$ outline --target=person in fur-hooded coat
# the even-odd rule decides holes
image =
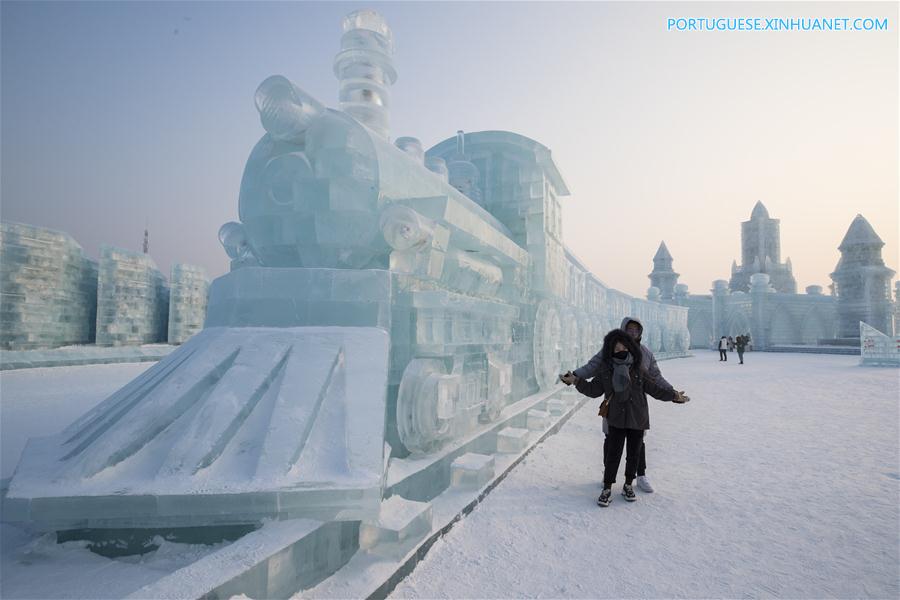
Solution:
[[[642,353],[640,346],[632,336],[617,328],[605,336],[600,354],[601,358],[597,374],[589,381],[576,377],[574,383],[579,392],[594,398],[604,396],[609,402],[607,418],[609,432],[605,443],[604,470],[604,492],[598,501],[603,507],[609,504],[609,491],[615,480],[624,447],[626,447],[625,485],[622,492],[629,501],[636,499],[631,485],[637,470],[638,456],[644,433],[650,426],[647,393],[660,400],[681,403],[686,401],[684,396],[669,385],[664,387],[641,369]]]
[[[645,373],[663,387],[672,388],[671,384],[665,379],[660,370],[653,352],[645,345],[641,343],[643,328],[641,321],[635,317],[627,316],[622,320],[620,328],[631,335],[639,343],[641,357],[640,366]],[[602,351],[594,355],[585,365],[567,373],[561,378],[564,383],[571,385],[575,378],[589,379],[597,374],[602,360]],[[645,444],[642,440],[638,458],[637,475],[637,483],[639,488],[646,493],[652,493],[654,489],[647,476],[646,449]],[[607,421],[604,417],[603,424],[603,433],[608,435],[608,426]],[[607,443],[604,441],[604,457],[607,451]]]

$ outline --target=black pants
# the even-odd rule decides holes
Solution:
[[[637,469],[636,473],[638,477],[646,475],[646,455],[645,444],[642,437],[638,458]],[[608,434],[604,439],[603,450],[603,463],[605,468],[605,466],[608,454],[609,442]]]
[[[623,446],[626,450],[626,456],[625,475],[626,483],[631,484],[635,476],[644,432],[636,429],[625,429],[609,426],[609,432],[605,446],[607,450],[604,463],[604,487],[610,487],[615,481],[622,457]]]
[[[720,356],[720,361],[727,361],[727,351],[723,349],[721,349],[719,350]]]

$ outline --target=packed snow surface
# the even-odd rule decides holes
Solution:
[[[858,357],[748,352],[745,365],[718,362],[717,353],[700,351],[696,358],[659,363],[665,376],[693,399],[683,407],[651,400],[651,430],[647,437],[648,474],[657,491],[628,504],[621,496],[621,469],[610,508],[598,508],[602,431],[592,400],[559,431],[536,448],[475,510],[438,541],[414,572],[395,589],[393,597],[685,597],[898,598],[900,466],[898,462],[900,373],[895,369],[857,367]],[[76,541],[59,545],[3,523],[2,597],[65,598],[121,597],[216,549],[174,544],[141,558],[111,560],[92,554]],[[146,363],[13,371],[0,374],[3,472],[8,478],[26,436],[53,434],[148,367]]]
[[[900,542],[898,440],[898,370],[857,366],[859,357],[788,354],[748,353],[742,366],[730,355],[728,363],[718,363],[718,353],[699,351],[696,358],[659,363],[664,376],[693,399],[684,407],[651,400],[651,429],[646,438],[649,477],[656,491],[628,504],[621,495],[624,458],[608,509],[595,504],[601,488],[602,431],[595,401],[591,401],[556,434],[545,441],[471,513],[435,544],[422,563],[391,593],[396,598],[635,597],[897,598]]]
[[[46,600],[59,598],[102,599],[122,598],[178,570],[226,547],[227,543],[210,545],[173,543],[157,537],[159,548],[143,555],[126,556],[113,560],[95,554],[88,549],[85,541],[74,541],[57,544],[55,534],[51,533],[36,537],[19,527],[3,522],[0,539],[2,546],[2,578],[0,582],[0,597],[11,599],[33,599]]]
[[[0,453],[2,457],[2,480],[11,477],[28,438],[51,435],[59,432],[111,394],[151,367],[154,363],[126,363],[83,366],[47,367],[0,372]]]

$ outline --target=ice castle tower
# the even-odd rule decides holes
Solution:
[[[782,264],[780,257],[780,220],[770,218],[768,211],[760,200],[754,207],[749,221],[742,222],[741,227],[742,255],[742,265],[733,267],[729,287],[732,292],[740,291],[749,293],[751,276],[756,273],[764,273],[769,275],[771,285],[776,292],[795,294],[797,288],[789,259]]]
[[[837,298],[838,338],[854,338],[859,336],[859,322],[862,321],[888,335],[892,335],[892,305],[890,284],[894,271],[885,266],[881,253],[884,243],[864,217],[858,214],[852,222],[839,247],[841,257],[831,277],[834,285],[834,294]]]
[[[679,274],[673,271],[673,259],[663,240],[653,258],[653,270],[648,276],[651,281],[651,286],[659,289],[660,293],[660,300],[665,301],[674,301],[675,287],[678,282]]]

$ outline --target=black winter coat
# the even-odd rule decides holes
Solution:
[[[614,392],[612,382],[613,368],[609,362],[603,362],[597,375],[590,381],[579,379],[575,384],[578,391],[589,397],[596,398],[605,395],[611,399],[607,419],[610,426],[618,428],[645,430],[649,429],[649,410],[646,393],[662,401],[673,401],[676,396],[674,389],[662,387],[644,373],[631,371],[631,384],[625,392]]]

